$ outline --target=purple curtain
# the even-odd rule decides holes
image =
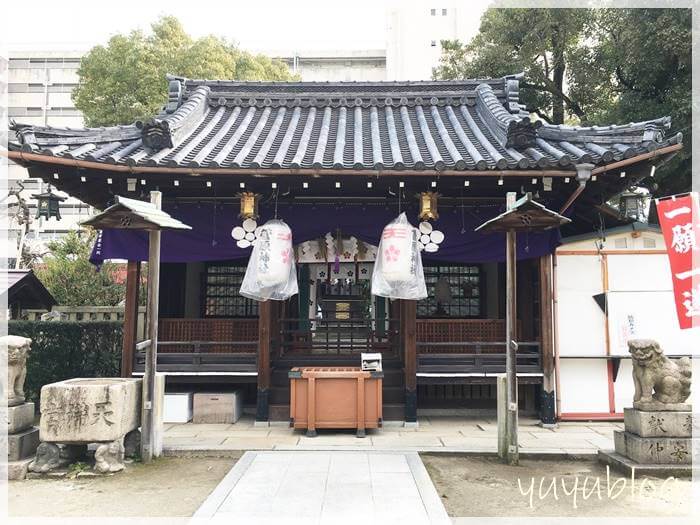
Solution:
[[[164,231],[161,240],[161,261],[166,262],[186,262],[237,259],[247,259],[251,249],[239,249],[230,235],[232,228],[242,222],[238,217],[239,203],[182,203],[164,207],[168,213],[192,227],[191,231]],[[395,205],[357,204],[319,204],[295,203],[278,205],[278,217],[286,222],[292,229],[295,244],[341,230],[343,235],[352,235],[369,244],[377,245],[383,227],[400,213]],[[503,212],[504,207],[493,205],[455,207],[441,206],[439,219],[432,224],[446,236],[437,253],[423,253],[424,260],[437,262],[476,263],[505,260],[505,234],[497,233],[485,234],[473,231],[477,226]],[[146,232],[109,229],[102,231],[95,244],[91,257],[93,264],[100,265],[105,259],[148,260],[148,237]],[[518,259],[526,259],[552,253],[560,241],[559,231],[555,229],[545,232],[518,234]],[[274,206],[261,206],[259,225],[274,216]],[[402,207],[411,222],[417,226],[417,205]]]

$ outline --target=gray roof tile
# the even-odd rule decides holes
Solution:
[[[170,77],[169,100],[162,113],[149,120],[125,126],[75,129],[14,125],[19,140],[9,147],[44,155],[111,164],[170,168],[283,169],[403,169],[422,170],[555,169],[578,163],[606,164],[683,141],[680,134],[664,137],[671,120],[667,117],[645,122],[606,126],[555,126],[531,120],[518,98],[518,75],[498,79],[451,81],[399,82],[247,82],[192,80]]]

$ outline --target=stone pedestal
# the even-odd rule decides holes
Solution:
[[[672,410],[647,411],[636,408],[625,408],[625,431],[616,431],[614,435],[615,451],[599,451],[599,460],[630,475],[634,469],[635,475],[674,476],[692,476],[693,430],[693,420],[691,411]]]
[[[89,443],[97,443],[95,470],[102,473],[120,471],[124,466],[124,437],[138,428],[140,424],[141,398],[141,380],[120,378],[81,378],[63,381],[43,386],[41,392],[41,410],[40,431],[41,445],[38,450],[36,460],[28,466],[31,472],[45,473],[65,465],[76,459],[79,451],[84,451]]]
[[[34,418],[34,403],[24,403],[7,408],[8,420],[8,479],[15,480],[26,478],[27,466],[32,459],[39,444],[39,429],[33,426]]]

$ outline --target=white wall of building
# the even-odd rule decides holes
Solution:
[[[559,373],[561,412],[565,417],[588,414],[599,415],[622,412],[622,408],[632,406],[633,386],[631,375],[632,366],[627,349],[627,340],[635,338],[649,338],[658,340],[667,355],[691,355],[691,338],[698,336],[691,330],[680,330],[676,316],[669,263],[661,233],[650,230],[609,234],[599,249],[594,238],[564,244],[557,249],[557,345],[560,358]],[[607,314],[593,301],[593,296],[608,291]],[[615,381],[608,363],[607,355],[621,357],[620,365]]]
[[[396,2],[387,11],[386,18],[387,53],[387,80],[427,80],[432,78],[432,69],[438,65],[441,52],[441,40],[459,40],[466,43],[477,34],[481,18],[486,6],[480,1],[461,2],[457,0],[419,0],[411,2]]]

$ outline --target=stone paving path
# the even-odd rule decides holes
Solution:
[[[291,452],[247,452],[232,469],[192,517],[207,519],[215,523],[253,523],[257,525],[316,524],[402,524],[449,524],[450,520],[421,460],[416,453],[348,452],[295,451]]]
[[[368,436],[363,439],[355,437],[355,432],[321,431],[316,438],[307,438],[303,431],[296,431],[285,425],[275,425],[261,428],[254,426],[252,418],[246,417],[232,425],[194,424],[176,424],[166,425],[164,440],[165,453],[169,455],[185,454],[194,451],[214,453],[229,450],[336,450],[448,452],[496,452],[497,427],[494,419],[455,417],[432,417],[420,418],[418,428],[412,429],[388,422],[381,430],[368,431]],[[535,419],[520,419],[519,441],[522,453],[579,454],[596,454],[598,449],[613,449],[613,431],[624,428],[622,423],[606,422],[563,422],[555,429],[543,429]]]

